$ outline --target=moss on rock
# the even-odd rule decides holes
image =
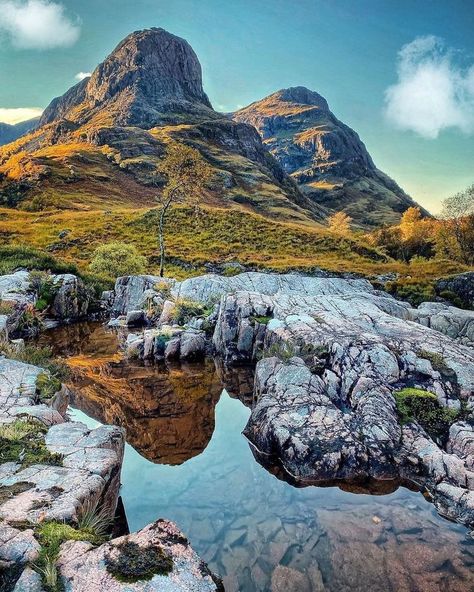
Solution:
[[[142,580],[148,580],[152,579],[154,575],[167,575],[173,570],[173,560],[164,550],[156,546],[142,547],[136,543],[131,541],[126,541],[114,547],[118,552],[117,556],[108,555],[105,559],[106,569],[119,581],[129,583],[133,583]]]
[[[445,437],[451,424],[459,418],[460,411],[441,406],[435,394],[419,388],[405,388],[394,393],[398,413],[402,424],[416,420],[427,432],[432,437],[436,439]]]

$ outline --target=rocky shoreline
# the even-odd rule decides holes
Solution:
[[[255,403],[245,434],[260,454],[274,458],[291,479],[307,484],[332,480],[405,479],[425,489],[442,515],[472,527],[474,523],[474,418],[474,312],[439,303],[424,303],[416,308],[372,287],[368,280],[268,274],[249,272],[226,278],[211,274],[178,282],[150,276],[119,278],[114,292],[107,295],[115,325],[132,325],[140,313],[145,329],[129,335],[124,346],[128,355],[144,359],[188,359],[212,352],[229,365],[256,364]],[[431,414],[428,421],[414,417],[402,418],[396,402],[406,396],[426,398]],[[429,421],[437,425],[430,435]]]
[[[71,592],[111,590],[191,590],[211,592],[221,589],[220,580],[212,574],[174,524],[165,520],[159,520],[136,533],[112,539],[101,528],[112,528],[118,501],[126,430],[115,426],[104,426],[91,430],[85,424],[68,420],[69,392],[62,384],[46,399],[40,391],[40,378],[49,375],[48,371],[34,365],[0,356],[0,590],[19,592],[41,592],[65,588]],[[10,314],[3,316],[3,342],[19,328],[18,318],[39,296],[31,288],[27,271],[0,278],[0,299],[12,304]],[[51,307],[55,320],[70,321],[85,316],[89,303],[81,281],[73,276],[61,277],[52,280],[60,284]],[[25,348],[22,338],[9,343],[9,347]]]
[[[441,303],[425,303],[416,308],[372,287],[367,280],[247,272],[228,277],[211,274],[178,282],[153,276],[119,277],[114,290],[103,294],[102,307],[110,313],[109,326],[125,327],[123,346],[126,356],[146,360],[201,360],[213,354],[226,366],[255,365],[254,406],[244,433],[254,447],[255,457],[263,464],[279,465],[285,477],[298,484],[403,480],[417,485],[428,494],[440,514],[474,528],[474,313]],[[64,523],[78,529],[83,514],[92,506],[113,518],[117,504],[125,435],[123,429],[108,425],[93,430],[67,419],[68,391],[62,386],[46,398],[39,396],[38,379],[45,370],[19,361],[0,358],[0,429],[28,421],[39,427],[37,444],[48,463],[20,458],[0,464],[0,558],[5,590],[43,590],[44,578],[36,567],[44,552],[45,541],[39,534],[42,525]],[[62,539],[55,556],[55,569],[68,590],[219,590],[221,585],[171,522],[159,521],[137,533],[109,541],[74,538]],[[10,315],[3,315],[4,340],[19,330],[11,321],[39,296],[30,290],[24,271],[0,278],[0,299],[13,303]],[[55,321],[76,320],[87,312],[76,277],[54,279],[62,289]],[[115,566],[132,562],[137,550],[148,550],[153,557],[146,578],[124,584],[114,573]],[[403,408],[416,394],[414,415],[403,417]],[[431,415],[415,414],[427,404]],[[23,348],[21,339],[9,345]]]

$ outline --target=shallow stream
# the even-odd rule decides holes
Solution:
[[[96,323],[83,323],[49,331],[40,338],[67,360],[72,372],[71,386],[74,392],[71,415],[93,427],[101,423],[115,423],[126,427],[127,435],[121,494],[130,530],[136,530],[162,516],[175,521],[213,571],[221,575],[227,592],[307,592],[332,591],[397,592],[472,591],[474,587],[474,540],[469,537],[466,529],[441,518],[422,494],[395,483],[385,483],[371,489],[372,493],[348,485],[298,488],[275,476],[279,472],[263,468],[256,460],[249,444],[241,433],[250,414],[252,379],[251,369],[228,370],[211,360],[205,364],[171,367],[162,365],[148,366],[121,360],[117,335]]]

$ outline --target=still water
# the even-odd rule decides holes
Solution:
[[[250,414],[249,399],[251,376],[243,370],[232,372],[212,363],[171,368],[126,363],[117,356],[118,337],[95,323],[53,330],[44,339],[69,358],[74,393],[72,416],[91,425],[115,422],[127,428],[127,436],[121,493],[130,529],[135,530],[160,517],[172,519],[177,523],[212,570],[222,575],[226,592],[272,591],[277,592],[362,591],[377,592],[474,591],[474,541],[468,537],[466,529],[439,517],[430,503],[419,493],[394,484],[386,484],[374,494],[344,490],[338,487],[295,487],[279,479],[257,462],[248,443],[241,433]]]

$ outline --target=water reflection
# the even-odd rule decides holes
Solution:
[[[305,592],[338,591],[466,592],[474,589],[474,546],[463,527],[444,521],[422,495],[392,483],[385,483],[385,495],[354,494],[337,487],[294,487],[273,474],[274,467],[266,463],[267,469],[256,462],[251,449],[241,433],[250,413],[250,409],[221,389],[223,382],[240,397],[249,392],[251,377],[208,364],[204,366],[168,368],[145,368],[115,359],[105,364],[105,359],[111,354],[103,336],[99,340],[103,351],[96,356],[95,348],[83,343],[75,351],[70,343],[71,365],[84,380],[73,403],[86,412],[74,411],[76,417],[93,425],[92,416],[101,421],[120,421],[127,427],[127,443],[122,474],[122,495],[131,531],[135,530],[160,517],[174,519],[190,539],[195,549],[224,580],[226,592]]]

